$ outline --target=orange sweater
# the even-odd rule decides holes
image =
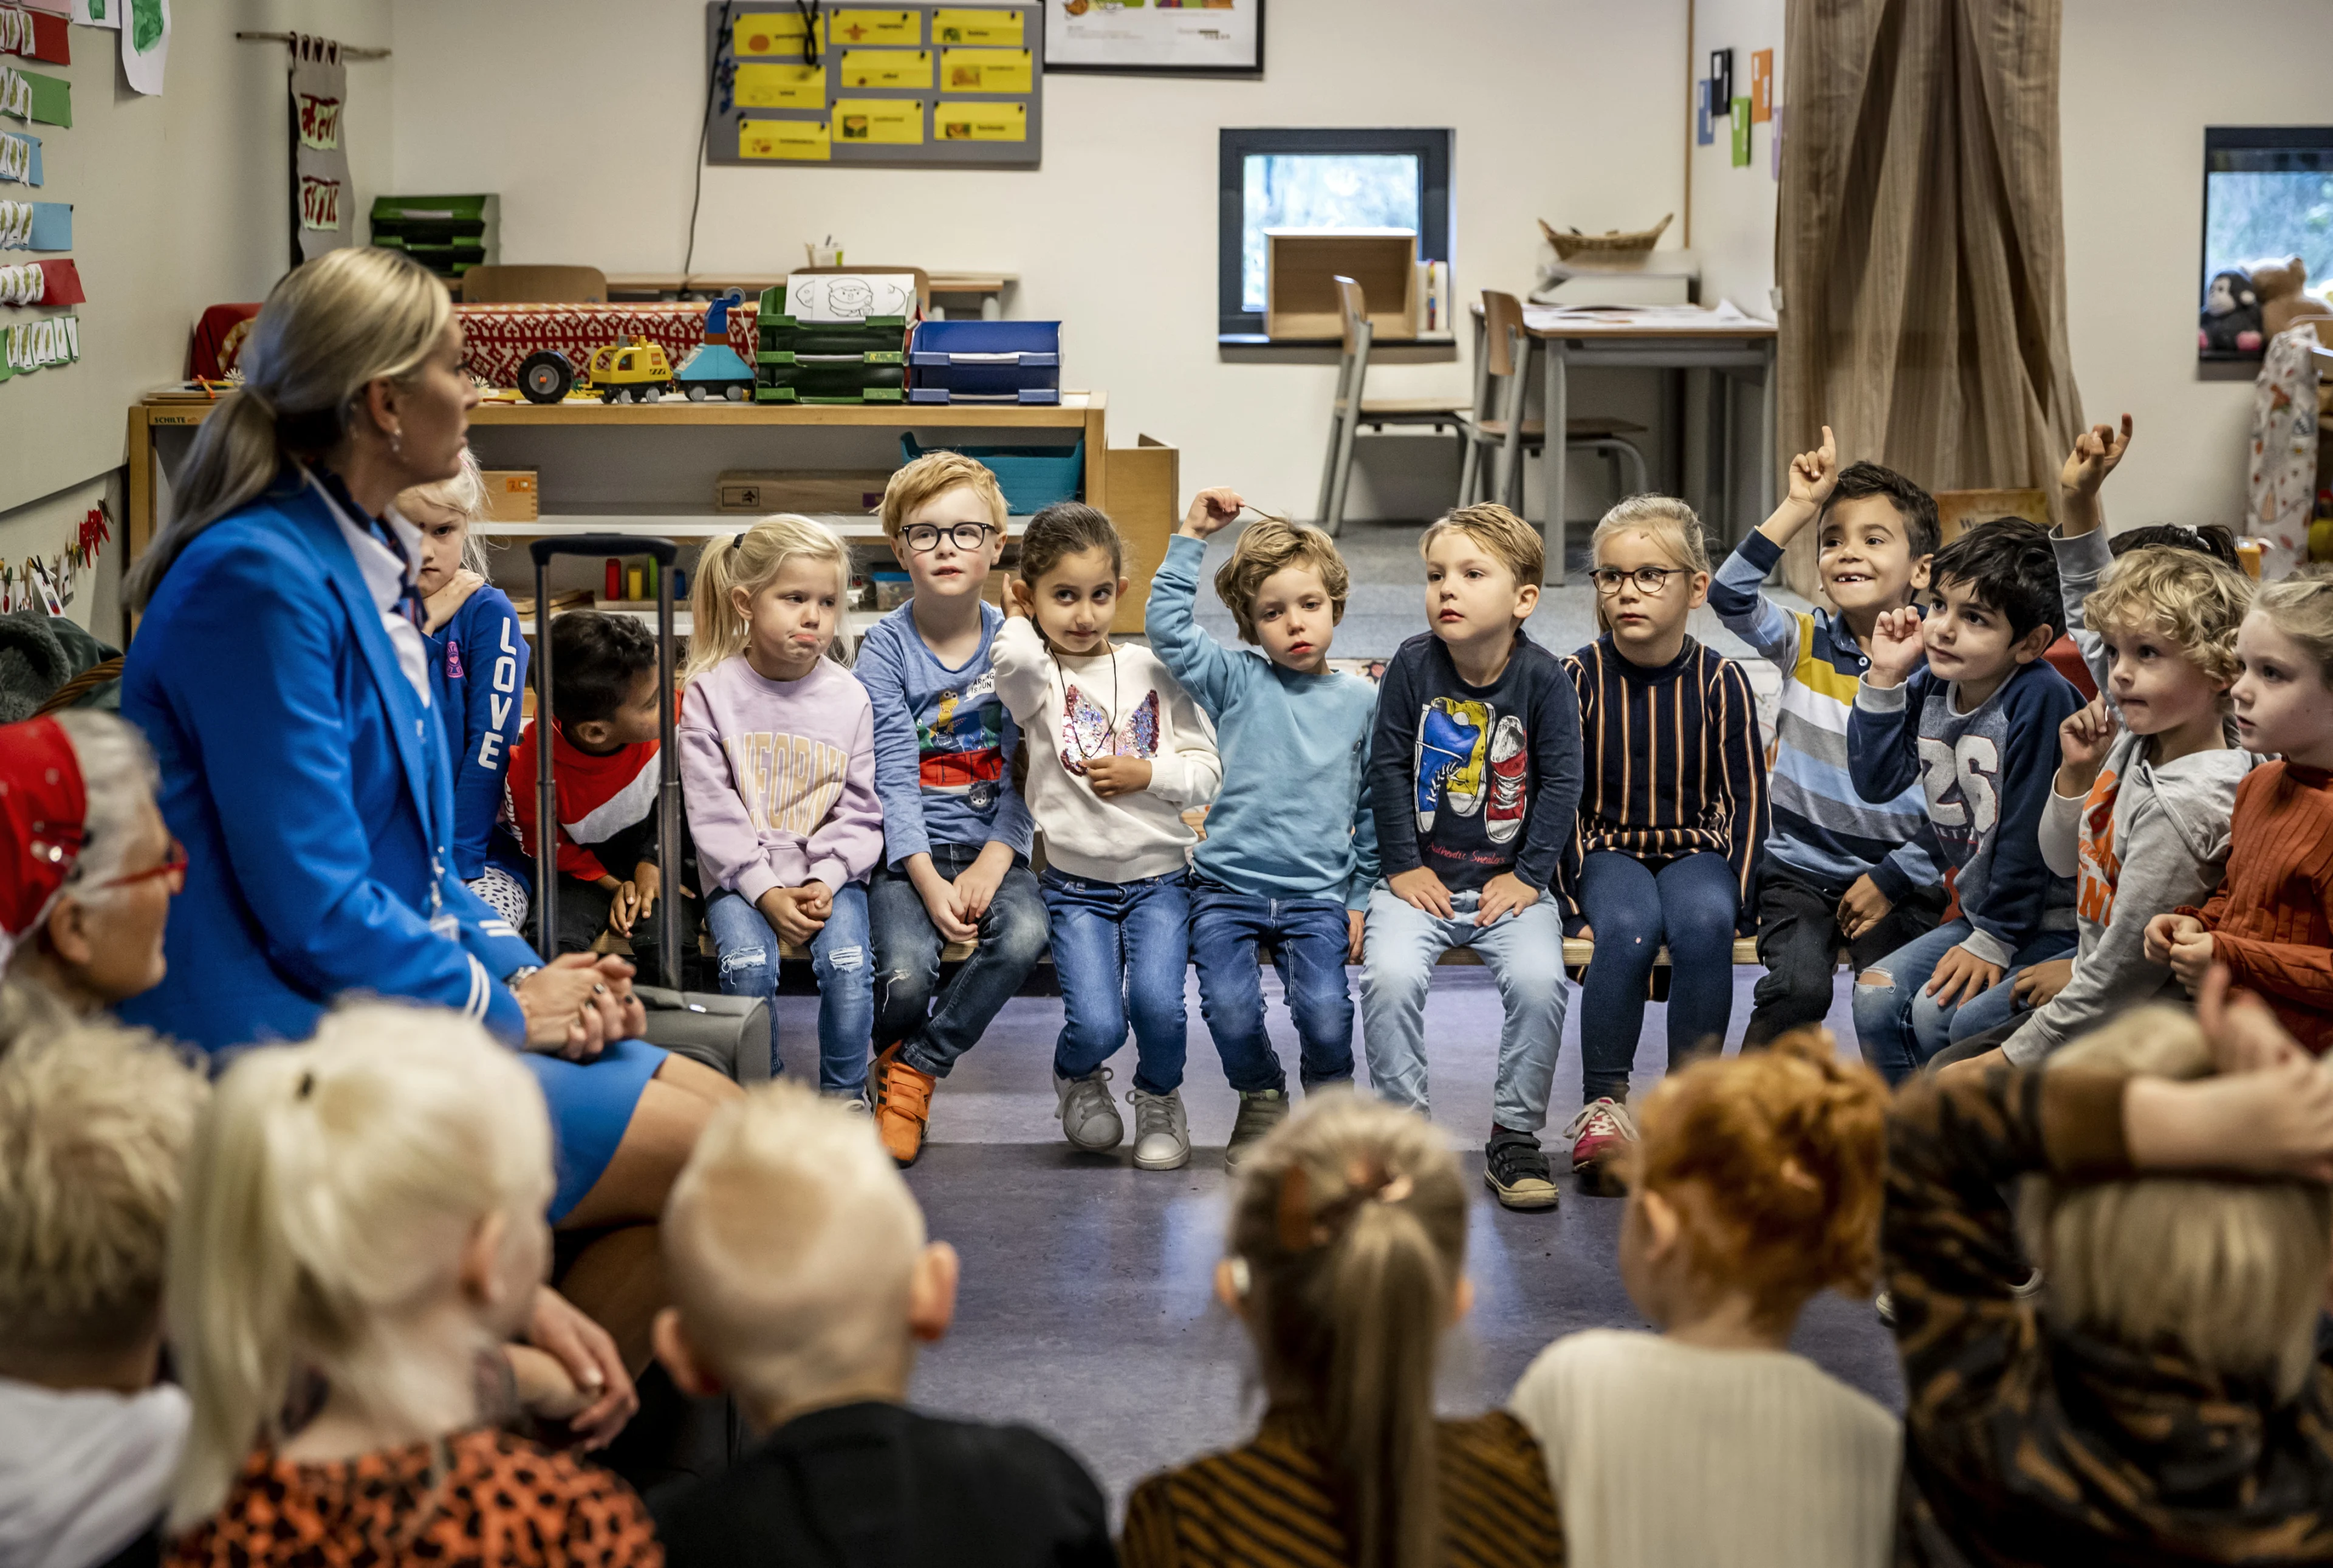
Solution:
[[[2225,880],[2197,915],[2213,933],[2215,956],[2227,964],[2236,983],[2260,993],[2298,1040],[2318,1054],[2333,1048],[2333,773],[2277,761],[2255,769],[2237,786]]]

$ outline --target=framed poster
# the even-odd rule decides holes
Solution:
[[[1264,0],[1044,0],[1045,69],[1051,72],[1262,78],[1264,66]]]

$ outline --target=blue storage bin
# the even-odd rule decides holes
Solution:
[[[1083,438],[1070,447],[1002,447],[964,446],[938,448],[923,448],[911,433],[902,433],[901,445],[904,461],[911,462],[929,450],[955,450],[982,463],[994,473],[1005,497],[1008,513],[1022,516],[1058,502],[1078,499],[1082,492]]]
[[[926,321],[917,328],[910,344],[910,401],[940,404],[958,401],[994,401],[1024,404],[1058,404],[1060,398],[1060,322],[968,321]]]

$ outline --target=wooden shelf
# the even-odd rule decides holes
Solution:
[[[550,405],[501,401],[483,403],[471,411],[470,423],[484,426],[607,427],[725,426],[996,428],[1080,428],[1106,409],[1105,393],[1063,392],[1060,405],[977,404],[958,406],[925,404],[802,405],[692,402],[678,397],[650,404],[609,404],[578,401]]]
[[[760,515],[677,513],[615,515],[575,514],[547,515],[531,522],[487,522],[474,525],[473,532],[483,539],[521,540],[600,533],[639,534],[685,543],[729,536],[753,525]],[[847,544],[888,545],[879,517],[871,515],[810,513],[801,514],[832,529]],[[1007,518],[1008,534],[1024,530],[1030,516],[1023,515]]]
[[[677,294],[684,292],[717,293],[736,286],[752,296],[784,284],[789,273],[697,273],[684,275],[677,273],[608,274],[610,295],[635,296]],[[966,295],[1000,294],[1019,281],[1019,274],[1005,272],[926,272],[933,294]]]

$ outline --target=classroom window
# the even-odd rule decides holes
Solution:
[[[2198,303],[2208,299],[2213,278],[2223,272],[2238,271],[2264,257],[2301,256],[2307,267],[2310,293],[2320,293],[2333,275],[2333,127],[2206,128],[2203,241]]]
[[[1448,130],[1224,130],[1220,134],[1219,226],[1219,333],[1234,338],[1261,334],[1265,306],[1265,230],[1274,228],[1409,228],[1417,231],[1419,260],[1449,260],[1451,133]]]

